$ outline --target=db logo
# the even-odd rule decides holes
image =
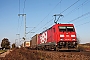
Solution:
[[[46,43],[47,41],[47,32],[44,32],[40,37],[40,42],[42,43]]]

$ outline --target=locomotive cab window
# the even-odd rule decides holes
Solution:
[[[74,31],[74,27],[72,26],[59,26],[59,31],[61,32],[68,31],[73,32]]]
[[[64,26],[59,26],[59,31],[66,31],[66,27]]]
[[[67,27],[67,31],[74,31],[74,27]]]

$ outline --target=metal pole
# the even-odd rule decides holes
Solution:
[[[17,40],[19,39],[15,39],[15,43],[15,44],[17,48],[17,44],[16,40]]]
[[[24,14],[25,18],[25,37],[24,35],[26,41],[26,14]]]
[[[16,34],[18,37],[18,45],[19,47],[20,38],[20,34]]]
[[[19,17],[20,15],[24,16],[25,20],[24,23],[25,21],[24,26],[25,24],[24,29],[24,37],[26,41],[26,14],[18,14]]]

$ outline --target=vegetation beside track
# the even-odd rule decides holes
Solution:
[[[80,50],[81,51],[90,51],[90,43],[85,43],[87,44],[79,44],[78,47]]]
[[[7,51],[8,50],[0,50],[0,54],[1,54]]]

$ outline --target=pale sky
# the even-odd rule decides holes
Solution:
[[[90,24],[90,0],[6,0],[0,0],[0,28],[1,26],[0,35],[0,42],[4,37],[8,38],[11,43],[14,43],[15,41],[19,36],[15,35],[19,33],[20,34],[20,38],[24,37],[24,20],[23,20],[21,15],[20,18],[19,18],[18,14],[22,14],[23,12],[23,8],[24,10],[25,15],[26,13],[26,26],[30,28],[26,28],[26,32],[36,32],[34,33],[30,33],[25,36],[27,36],[27,40],[31,40],[29,39],[36,34],[37,34],[52,26],[54,23],[54,19],[53,15],[56,14],[60,14],[60,13],[65,16],[63,17],[61,17],[58,22],[61,23],[72,23],[76,26],[75,27],[77,33],[77,37],[80,39],[80,43],[83,43],[90,42],[90,26],[89,28]],[[33,30],[33,27],[37,27],[35,28]],[[20,1],[20,5],[19,2],[19,1]],[[25,6],[24,4],[25,1]]]

